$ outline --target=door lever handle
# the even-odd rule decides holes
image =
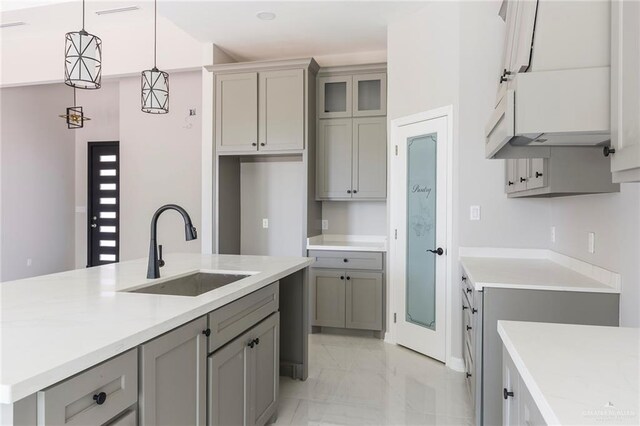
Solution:
[[[434,250],[430,249],[427,250],[427,251],[438,255],[439,256],[443,255],[444,254],[444,250],[442,248],[438,247],[438,248]]]

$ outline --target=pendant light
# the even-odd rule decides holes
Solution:
[[[75,32],[68,32],[65,36],[65,83],[71,87],[83,89],[99,89],[101,85],[102,42],[100,38],[87,32],[84,28],[85,20],[85,1],[82,1],[82,30]]]
[[[156,65],[157,49],[157,0],[154,0],[154,66],[152,69],[143,71],[141,77],[141,84],[142,88],[141,99],[141,111],[153,114],[165,114],[169,112],[169,74],[158,69]]]
[[[76,101],[76,90],[77,89],[73,88],[73,106],[66,108],[66,114],[62,115],[59,115],[60,118],[64,118],[66,121],[68,129],[76,129],[83,128],[84,122],[92,119],[84,116],[82,106],[77,106]]]

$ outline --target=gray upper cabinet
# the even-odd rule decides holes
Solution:
[[[352,79],[353,107],[352,117],[375,116],[386,116],[386,73],[371,73],[365,74],[353,75]]]
[[[612,20],[611,95],[611,146],[615,151],[610,154],[613,177],[614,182],[640,182],[640,114],[640,51],[638,47],[640,43],[640,3],[635,1],[615,1],[611,3],[612,9]]]
[[[318,77],[318,118],[344,118],[352,116],[352,78],[350,75],[340,76]]]
[[[320,120],[318,129],[316,195],[320,199],[350,199],[352,187],[352,149],[353,123],[351,119],[333,119],[329,120]]]
[[[236,74],[220,75],[216,76],[216,82],[215,115],[216,119],[215,130],[218,151],[229,151],[240,152],[257,150],[258,134],[258,74],[254,72]]]
[[[304,73],[302,69],[269,71],[259,73],[259,110],[258,114],[259,120],[259,150],[264,151],[296,150],[303,149],[304,137]]]
[[[386,132],[386,117],[373,117],[369,118],[358,118],[353,120],[353,139],[352,198],[373,199],[384,199],[386,195],[386,161],[387,155]]]
[[[206,370],[207,348],[206,338],[203,332],[207,327],[207,317],[202,317],[183,326],[169,332],[145,344],[140,347],[140,374],[139,409],[140,425],[204,425],[206,420]]]
[[[382,281],[382,274],[374,272],[346,271],[346,320],[345,327],[355,329],[378,330],[382,329],[382,294],[383,290]]]
[[[619,185],[612,182],[608,159],[603,156],[601,147],[582,147],[578,149],[567,147],[554,146],[549,148],[549,158],[513,159],[507,159],[505,171],[505,192],[510,197],[553,197],[584,194],[615,192],[619,191]]]
[[[209,358],[209,425],[244,425],[248,426],[263,425],[276,413],[278,400],[279,366],[279,313],[276,312],[213,354]]]

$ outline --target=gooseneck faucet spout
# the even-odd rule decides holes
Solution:
[[[160,258],[158,255],[158,247],[156,239],[157,233],[157,222],[161,214],[167,210],[175,210],[182,215],[185,225],[185,237],[188,242],[197,238],[197,233],[196,229],[193,225],[190,217],[184,208],[174,204],[167,204],[159,208],[154,214],[151,221],[149,255],[147,277],[149,279],[160,278],[160,267],[164,265],[164,261],[162,258],[162,246],[160,246]]]

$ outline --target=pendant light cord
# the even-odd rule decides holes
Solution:
[[[73,91],[73,105],[74,107],[77,106],[76,97],[76,89],[74,86]]]
[[[157,0],[154,0],[154,68],[157,68],[157,58],[156,60],[157,54]]]
[[[82,3],[82,30],[84,30],[85,26],[85,0],[83,0]]]

